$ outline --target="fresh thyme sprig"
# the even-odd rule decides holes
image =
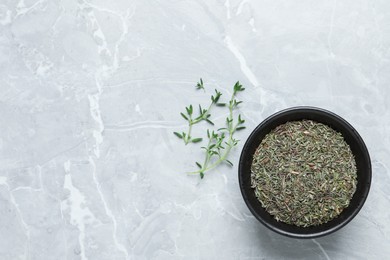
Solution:
[[[235,132],[240,130],[245,129],[244,122],[246,121],[241,118],[241,115],[238,115],[237,120],[234,120],[233,112],[238,106],[243,101],[237,101],[235,97],[237,93],[245,90],[238,81],[233,88],[233,93],[228,105],[229,109],[229,115],[226,119],[226,127],[218,129],[217,132],[207,130],[208,143],[206,147],[202,147],[205,151],[205,159],[203,164],[196,162],[196,164],[199,168],[199,170],[189,174],[199,174],[202,179],[204,176],[205,172],[209,171],[213,169],[222,163],[225,162],[231,166],[234,164],[227,159],[227,158],[232,148],[237,145],[239,141],[233,137]],[[228,139],[225,141],[226,137]],[[215,159],[213,158],[218,157]]]
[[[185,108],[185,113],[181,112],[181,116],[188,122],[188,128],[187,132],[178,133],[180,132],[173,132],[177,137],[183,140],[186,145],[191,142],[194,143],[202,142],[203,138],[193,138],[191,135],[193,125],[194,125],[204,120],[213,126],[214,124],[210,119],[210,112],[213,106],[225,106],[226,104],[218,102],[222,94],[222,93],[215,89],[215,95],[211,95],[211,103],[206,110],[199,105],[199,115],[194,118],[192,114],[194,113],[192,104]],[[196,84],[196,89],[201,89],[205,90],[202,79]]]

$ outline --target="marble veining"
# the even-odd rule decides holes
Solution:
[[[252,0],[191,0],[187,1],[95,0],[0,0],[0,259],[297,259],[386,259],[390,254],[390,87],[390,2],[383,0],[310,1]],[[318,106],[335,112],[354,125],[366,142],[372,159],[373,179],[370,195],[359,215],[343,229],[326,237],[308,240],[294,240],[271,232],[254,219],[242,200],[237,181],[237,164],[243,142],[257,124],[276,111],[296,105]],[[240,111],[247,122],[247,130],[237,134],[242,141],[229,158],[236,165],[232,168],[223,166],[210,173],[202,180],[184,173],[195,168],[194,161],[202,156],[198,145],[184,146],[171,132],[187,127],[178,114],[188,103],[203,104],[216,87],[225,98],[231,94],[231,87],[238,80],[247,88],[240,98],[245,101]],[[206,93],[195,91],[194,86],[201,76],[205,81]],[[215,122],[223,122],[226,113],[215,110]],[[201,125],[194,133],[202,134]]]

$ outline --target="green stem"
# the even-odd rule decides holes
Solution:
[[[238,124],[236,124],[236,125],[233,129],[232,127],[232,131],[229,131],[229,136],[227,148],[225,150],[224,154],[213,164],[209,167],[207,169],[205,165],[203,171],[204,172],[211,170],[216,167],[224,161],[225,161],[233,146],[233,135],[235,132]]]
[[[213,169],[223,162],[226,158],[230,151],[232,147],[231,144],[229,144],[224,153],[222,157],[221,157],[213,164],[209,167],[208,167],[201,172],[205,172]]]
[[[213,101],[209,106],[208,108],[203,115],[198,117],[193,120],[191,114],[189,117],[189,126],[186,137],[185,136],[184,141],[186,146],[191,140],[190,135],[191,135],[192,127],[193,125],[198,123],[202,121],[203,120],[207,119],[207,115],[210,114],[211,109],[214,103]]]
[[[211,157],[210,156],[208,152],[209,151],[206,151],[206,155],[203,165],[201,170],[200,168],[200,172],[204,172],[206,170],[204,170],[208,164]],[[209,138],[209,141],[206,147],[209,147],[212,141],[212,138]]]
[[[233,102],[235,95],[235,93],[233,93],[231,99],[229,103],[229,119],[228,128],[229,132],[228,143],[223,155],[214,163],[211,166],[207,167],[211,157],[207,152],[205,160],[202,169],[199,170],[195,172],[191,172],[188,174],[194,174],[205,173],[205,172],[213,169],[223,162],[224,161],[225,161],[233,146],[234,146],[233,141],[233,135],[235,132],[238,125],[238,122],[233,128]],[[211,143],[211,138],[208,143],[207,147],[209,147]]]
[[[204,114],[196,118],[193,122],[193,124],[199,123],[201,121],[207,119],[207,115],[210,114],[211,109],[214,103],[215,102],[212,102],[207,109]]]
[[[232,130],[233,120],[233,104],[234,98],[236,93],[234,91],[231,97],[231,99],[229,103],[229,122],[230,120],[229,127],[229,135],[231,139],[232,137],[234,132],[232,131],[233,129]],[[234,130],[235,132],[235,129]]]
[[[190,141],[190,137],[192,129],[192,122],[193,121],[189,121],[189,128],[186,136],[184,142],[185,140],[185,145],[187,145]],[[191,120],[191,118],[189,119]]]

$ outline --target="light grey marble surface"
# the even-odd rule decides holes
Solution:
[[[386,0],[307,1],[255,0],[168,1],[124,0],[0,0],[0,259],[387,259],[390,253],[390,2]],[[227,97],[237,79],[247,88],[240,98],[245,101],[241,111],[247,121],[248,129],[237,136],[244,141],[252,129],[266,117],[279,110],[296,105],[314,105],[330,110],[342,116],[355,126],[366,142],[372,158],[373,180],[369,198],[359,215],[343,229],[329,236],[313,240],[297,240],[283,237],[266,229],[252,216],[243,201],[238,187],[237,164],[243,141],[231,155],[234,168],[221,167],[207,175],[203,181],[185,174],[202,155],[197,145],[185,147],[171,132],[186,128],[178,113],[188,104],[207,103],[205,96],[217,88]],[[205,80],[207,93],[195,92],[194,85],[200,76]],[[225,114],[219,110],[214,115],[223,119]]]

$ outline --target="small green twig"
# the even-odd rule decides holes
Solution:
[[[207,109],[202,108],[199,104],[199,115],[195,118],[193,118],[193,106],[191,105],[185,108],[185,113],[180,113],[183,118],[188,122],[188,128],[187,132],[178,133],[180,132],[173,132],[177,137],[183,140],[186,145],[191,142],[196,143],[202,141],[202,138],[192,138],[191,134],[193,125],[194,125],[202,121],[205,121],[212,125],[215,125],[210,119],[210,112],[213,106],[222,106],[226,105],[218,102],[223,93],[215,90],[215,95],[211,95],[211,102]],[[202,79],[196,84],[196,89],[201,89],[205,90]]]
[[[220,164],[225,162],[232,166],[233,165],[227,158],[232,148],[238,144],[238,140],[234,139],[233,136],[235,132],[246,128],[243,125],[245,121],[241,117],[241,115],[238,116],[236,124],[235,122],[233,112],[242,101],[238,101],[234,98],[238,92],[245,91],[241,84],[238,82],[234,85],[232,97],[229,102],[229,115],[226,119],[226,123],[227,127],[220,129],[216,132],[207,130],[207,136],[209,140],[207,147],[202,147],[205,151],[205,159],[203,165],[197,162],[196,163],[200,170],[193,172],[188,174],[199,174],[202,179],[204,176],[205,172],[212,170]],[[216,155],[218,158],[212,164],[212,160]],[[227,141],[225,141],[226,133],[228,134]]]

